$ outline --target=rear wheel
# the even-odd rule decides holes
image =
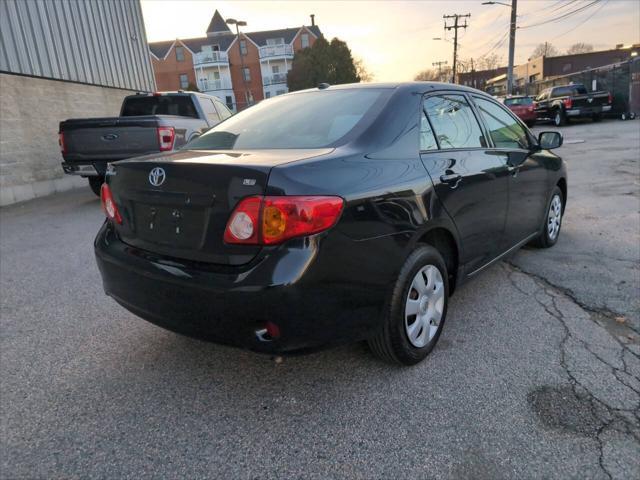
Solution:
[[[443,328],[447,311],[449,289],[448,284],[448,275],[445,262],[440,253],[432,246],[421,246],[410,255],[402,268],[396,284],[380,330],[376,335],[368,340],[369,345],[374,354],[385,361],[407,365],[413,365],[424,359],[436,345]]]
[[[555,126],[562,126],[566,124],[567,123],[567,119],[565,113],[562,109],[558,108],[558,109],[554,110],[554,114],[553,118]]]
[[[542,231],[540,235],[531,244],[540,248],[550,248],[557,242],[560,232],[563,213],[563,197],[562,192],[559,187],[556,186],[552,192],[547,208]]]
[[[88,176],[89,185],[94,194],[100,197],[101,191],[101,187],[104,182],[104,177],[100,176],[90,176],[89,178]]]

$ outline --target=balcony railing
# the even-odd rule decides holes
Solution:
[[[285,73],[276,73],[271,75],[265,76],[263,78],[263,85],[267,86],[268,85],[279,84],[286,83],[287,79],[287,74]]]
[[[228,64],[228,56],[226,52],[216,51],[203,51],[205,52],[196,53],[193,57],[193,61],[194,65],[211,64]]]
[[[203,92],[209,91],[220,90],[229,90],[232,88],[230,83],[222,80],[217,80],[200,79],[198,82],[198,89]]]
[[[259,58],[263,59],[275,57],[284,57],[293,58],[293,49],[292,45],[286,44],[279,44],[277,45],[270,45],[259,47]]]

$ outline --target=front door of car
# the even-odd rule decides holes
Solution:
[[[425,97],[421,116],[421,159],[431,178],[437,195],[456,225],[462,250],[460,260],[469,274],[500,255],[508,202],[508,171],[505,156],[497,155],[488,146],[485,137],[467,98],[461,94],[439,94]]]
[[[543,163],[544,159],[543,155],[537,155],[532,149],[532,139],[525,128],[510,111],[492,100],[474,95],[473,99],[483,120],[494,147],[494,154],[502,156],[509,166],[509,197],[507,219],[504,238],[505,242],[505,250],[525,240],[540,230],[546,209],[548,190],[548,183],[547,172]]]

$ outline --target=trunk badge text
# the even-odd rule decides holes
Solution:
[[[243,185],[246,186],[252,186],[256,184],[256,179],[243,179]]]
[[[116,139],[120,137],[118,135],[113,133],[109,133],[102,136],[102,139],[106,141],[111,141]]]
[[[156,187],[161,186],[165,182],[166,176],[164,169],[158,167],[154,167],[151,171],[148,178],[151,185]]]

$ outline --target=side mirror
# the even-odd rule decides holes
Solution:
[[[538,143],[540,148],[549,150],[559,148],[563,143],[563,137],[560,132],[552,131],[547,131],[545,132],[541,132],[538,137]]]

